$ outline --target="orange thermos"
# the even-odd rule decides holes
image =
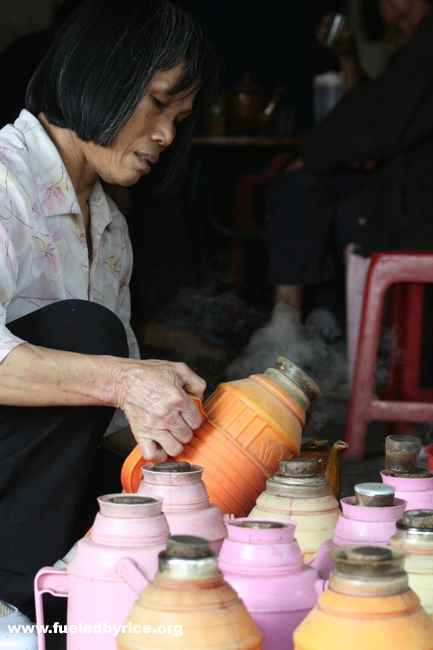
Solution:
[[[294,632],[294,650],[346,650],[356,650],[433,650],[433,622],[420,604],[419,598],[408,586],[408,578],[403,566],[407,554],[399,549],[374,546],[346,546],[332,549],[329,553],[335,564],[335,569],[330,576],[330,585],[319,597],[318,603]]]
[[[305,420],[305,413],[312,399],[320,393],[316,384],[298,367],[283,357],[278,357],[275,367],[267,369],[264,374],[252,375],[248,378],[230,382],[221,383],[203,405],[205,420],[195,432],[193,439],[175,459],[202,466],[205,470],[203,476],[211,503],[216,504],[224,512],[240,517],[247,516],[255,504],[257,498],[265,488],[266,480],[278,471],[280,460],[299,456],[302,431]],[[138,446],[126,460],[122,472],[122,485],[127,492],[136,492],[141,478],[140,467],[145,463]]]
[[[233,588],[224,582],[222,573],[218,570],[216,558],[207,540],[197,537],[179,535],[168,537],[166,551],[159,554],[159,570],[154,579],[142,592],[124,623],[123,628],[117,639],[118,650],[167,650],[171,648],[190,650],[198,649],[233,650],[261,650],[263,635]]]

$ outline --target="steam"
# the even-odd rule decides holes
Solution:
[[[323,397],[313,402],[304,434],[316,434],[331,420],[344,421],[347,405],[342,399],[348,397],[347,365],[345,347],[340,327],[332,313],[324,309],[317,309],[310,313],[303,325],[301,321],[301,313],[288,306],[280,303],[274,309],[270,322],[264,327],[253,334],[248,345],[237,359],[230,363],[226,372],[229,380],[236,379],[263,372],[269,367],[274,366],[277,357],[281,355],[293,362],[314,379],[321,389]],[[335,397],[330,401],[329,396]]]

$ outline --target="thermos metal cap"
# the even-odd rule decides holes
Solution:
[[[430,478],[433,476],[429,470],[421,467],[415,468],[409,472],[394,472],[394,475],[400,478],[412,478],[417,479],[426,478]]]
[[[404,567],[404,562],[408,554],[400,549],[381,546],[354,546],[337,547],[329,551],[329,556],[334,560],[335,569],[330,575],[330,589],[349,595],[366,596],[381,596],[402,593],[408,589],[408,579]]]
[[[282,523],[277,522],[273,521],[259,521],[244,521],[238,525],[239,527],[252,529],[272,529],[285,528],[286,526]]]
[[[149,467],[145,468],[153,472],[168,473],[180,473],[189,472],[193,471],[191,464],[185,461],[167,461],[165,462],[156,463]]]
[[[384,562],[392,560],[392,551],[388,548],[376,546],[366,546],[362,547],[355,547],[346,551],[343,551],[339,557],[359,563],[370,562]]]
[[[273,368],[269,368],[263,373],[278,383],[298,400],[305,411],[309,408],[312,400],[322,393],[316,383],[302,370],[292,362],[283,356],[279,356]]]
[[[157,501],[155,498],[138,495],[137,496],[125,494],[126,495],[121,494],[117,495],[114,495],[108,498],[107,502],[112,504],[129,505],[142,505],[146,504],[157,503]]]
[[[355,485],[354,491],[355,489],[356,504],[361,506],[374,507],[385,507],[394,505],[394,501],[395,487],[387,484],[372,482],[367,483],[362,483]]]
[[[399,522],[401,522],[405,528],[413,528],[427,530],[433,530],[433,510],[411,510],[405,512],[402,518]]]
[[[99,504],[100,514],[104,516],[125,519],[157,516],[161,514],[163,501],[161,497],[157,496],[149,496],[137,494],[117,493],[103,495],[97,498]]]
[[[315,458],[304,458],[296,458],[280,461],[279,473],[285,476],[293,478],[312,477],[317,474],[317,463]]]
[[[167,578],[178,580],[203,579],[220,576],[215,553],[211,550],[209,541],[204,538],[186,535],[174,535],[167,538],[167,546],[165,551],[159,554],[159,572]]]
[[[215,554],[211,551],[209,541],[200,537],[185,535],[174,535],[167,538],[167,545],[165,553],[167,556],[179,558],[186,558],[195,559],[213,556]]]
[[[419,456],[422,444],[421,439],[414,436],[402,435],[391,435],[386,437],[385,441],[386,457],[386,469],[395,472],[411,473],[417,466],[419,460]]]

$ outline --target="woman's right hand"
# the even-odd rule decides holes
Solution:
[[[116,370],[114,378],[114,404],[123,410],[129,422],[132,431],[145,459],[160,462],[164,461],[168,455],[176,456],[181,453],[184,445],[192,439],[194,429],[200,426],[202,418],[196,406],[187,392],[201,397],[207,384],[185,364],[158,360],[139,361],[124,359]]]

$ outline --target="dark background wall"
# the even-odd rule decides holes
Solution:
[[[339,9],[339,2],[335,0],[234,0],[179,0],[178,4],[196,18],[220,55],[222,64],[221,87],[226,91],[240,81],[244,71],[250,71],[253,81],[271,93],[275,86],[282,85],[284,89],[280,101],[282,106],[290,106],[294,112],[294,132],[300,132],[312,126],[312,96],[311,91],[313,75],[329,69],[338,69],[337,61],[331,54],[318,45],[314,33],[314,28],[326,12]]]

